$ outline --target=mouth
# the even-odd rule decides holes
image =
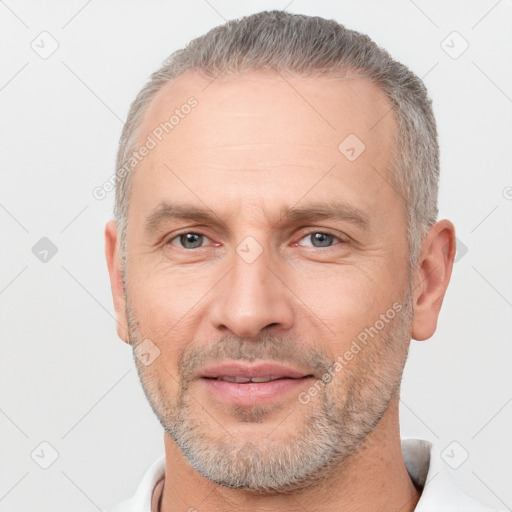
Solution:
[[[210,396],[240,407],[245,407],[268,404],[280,400],[290,399],[291,393],[299,391],[314,378],[313,374],[295,368],[273,363],[246,364],[238,361],[233,361],[204,368],[197,377],[204,385],[206,390]]]
[[[234,377],[230,376],[208,377],[204,377],[202,378],[213,380],[221,380],[227,382],[237,383],[241,384],[250,383],[264,383],[273,381],[277,380],[290,379],[303,379],[309,377],[313,377],[313,375],[306,375],[302,377],[284,377],[274,376],[248,377],[236,376]]]
[[[314,376],[310,373],[300,369],[273,362],[261,362],[249,364],[245,362],[228,360],[222,363],[208,366],[203,369],[197,376],[203,378],[224,380],[230,382],[244,383],[253,382],[266,382],[281,379],[296,379]]]

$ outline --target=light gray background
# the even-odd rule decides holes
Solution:
[[[512,507],[512,435],[511,253],[512,176],[510,171],[512,131],[512,1],[339,1],[335,2],[200,0],[186,2],[73,0],[48,2],[0,0],[1,75],[0,79],[2,180],[0,190],[1,245],[0,284],[1,345],[0,354],[0,511],[93,511],[112,506],[133,494],[145,470],[163,451],[162,431],[140,388],[129,347],[117,339],[103,245],[103,226],[111,215],[113,192],[100,202],[91,193],[113,174],[117,141],[130,103],[148,76],[170,52],[225,20],[274,7],[327,17],[366,33],[425,80],[434,102],[440,137],[442,170],[439,218],[450,218],[456,225],[460,248],[436,333],[430,341],[413,342],[403,385],[401,419],[403,436],[424,438],[436,442],[456,466],[468,452],[469,457],[452,475],[464,490],[487,504],[503,509]],[[42,237],[48,237],[59,249],[45,264],[31,250]],[[49,51],[52,43],[42,32],[47,31],[60,47],[45,60],[30,45]],[[53,449],[39,443],[46,441],[60,454],[47,470],[38,465],[50,462]],[[455,59],[464,46],[463,37],[470,47]]]

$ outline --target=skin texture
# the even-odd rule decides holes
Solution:
[[[199,104],[147,155],[134,171],[128,212],[126,271],[123,284],[117,227],[112,220],[105,228],[106,251],[120,338],[136,347],[147,338],[160,355],[148,366],[136,359],[140,378],[151,405],[165,429],[166,475],[161,510],[283,510],[365,510],[413,510],[420,496],[410,479],[401,456],[398,421],[398,388],[411,337],[423,341],[434,333],[441,304],[450,278],[455,251],[455,229],[447,219],[434,224],[425,238],[415,272],[409,277],[404,200],[395,192],[389,167],[396,124],[385,96],[376,86],[362,78],[303,78],[259,72],[210,79],[189,71],[164,87],[155,97],[142,123],[141,142],[193,95]],[[204,364],[229,359],[282,361],[313,376],[316,383],[340,357],[347,364],[305,404],[295,394],[283,396],[264,406],[235,407],[212,395],[197,376]],[[337,202],[358,209],[368,221],[364,225],[344,218],[303,219],[285,223],[281,209]],[[212,220],[169,219],[148,231],[144,222],[164,200],[210,210]],[[364,143],[365,151],[352,162],[337,147],[351,133]],[[378,325],[377,334],[350,360],[344,355],[365,328]],[[189,232],[205,235],[200,248],[183,248],[177,235]],[[324,247],[314,247],[311,234],[328,233]],[[400,305],[392,320],[376,324],[394,305]],[[286,449],[294,455],[284,467]],[[258,256],[249,263],[242,255]],[[311,380],[300,391],[308,392]]]

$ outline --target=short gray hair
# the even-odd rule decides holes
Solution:
[[[211,78],[223,73],[237,74],[245,71],[272,70],[276,72],[288,72],[305,77],[323,74],[334,76],[342,72],[350,71],[375,83],[388,97],[398,125],[391,163],[394,177],[392,185],[402,198],[408,217],[409,270],[418,260],[422,240],[437,219],[438,209],[439,152],[436,126],[431,103],[422,80],[402,64],[392,59],[389,53],[375,44],[368,36],[346,28],[333,20],[288,13],[283,11],[265,11],[236,20],[232,20],[191,41],[185,48],[176,51],[167,58],[159,70],[153,73],[132,104],[121,136],[116,163],[116,201],[114,210],[115,218],[120,230],[121,252],[125,254],[125,237],[131,172],[127,172],[127,163],[136,148],[143,117],[155,94],[166,84],[188,70],[195,70]]]

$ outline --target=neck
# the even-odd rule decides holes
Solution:
[[[349,511],[354,512],[375,512],[383,510],[399,510],[403,512],[412,512],[418,502],[420,494],[410,479],[402,457],[398,420],[398,397],[395,397],[377,426],[357,452],[332,469],[329,475],[313,485],[293,494],[258,494],[241,490],[224,488],[203,477],[189,465],[172,439],[165,434],[166,474],[160,512],[189,512],[201,510],[212,512],[220,512],[224,510],[239,510],[259,512],[278,509],[282,512],[298,512],[321,509],[325,512]]]

